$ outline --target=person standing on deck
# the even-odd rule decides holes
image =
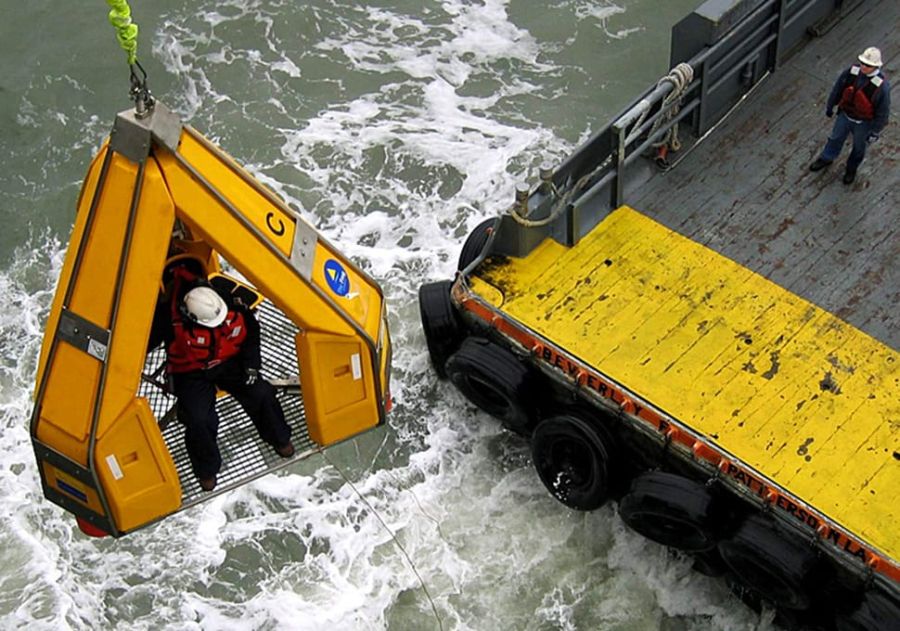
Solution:
[[[177,401],[178,419],[185,427],[185,444],[193,471],[203,491],[212,491],[215,487],[222,460],[217,441],[219,420],[216,408],[216,395],[220,388],[234,397],[251,419],[263,441],[271,445],[279,456],[286,458],[293,456],[294,448],[290,440],[291,431],[271,384],[258,376],[261,365],[259,324],[251,311],[237,301],[227,304],[222,295],[185,267],[174,269],[170,301],[159,305],[170,312],[154,319],[165,323],[165,329],[156,334],[166,342],[167,369]]]
[[[840,75],[832,89],[826,105],[826,116],[832,118],[836,105],[838,114],[831,133],[820,155],[809,167],[812,172],[818,171],[830,165],[838,156],[848,135],[852,135],[852,149],[846,165],[843,182],[848,185],[854,181],[858,167],[864,158],[867,145],[876,141],[888,120],[890,108],[890,84],[881,71],[882,57],[879,48],[869,47],[858,58],[859,64],[854,64]]]

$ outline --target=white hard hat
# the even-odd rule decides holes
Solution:
[[[874,67],[879,67],[883,66],[881,52],[877,47],[869,47],[864,52],[859,55],[858,60],[863,64]]]
[[[228,310],[224,301],[215,290],[209,287],[197,287],[187,292],[184,298],[184,307],[188,315],[200,325],[213,328],[218,326],[224,321]]]

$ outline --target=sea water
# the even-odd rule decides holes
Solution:
[[[67,242],[82,177],[118,111],[129,108],[127,63],[106,20],[105,2],[4,1],[0,34],[0,354],[0,628],[54,629],[615,630],[770,629],[772,615],[751,613],[720,582],[693,572],[689,561],[627,530],[611,505],[589,514],[568,510],[546,493],[531,465],[528,445],[468,403],[430,370],[416,299],[420,284],[452,277],[462,242],[473,227],[509,206],[517,183],[535,181],[538,164],[559,161],[668,70],[669,31],[698,0],[375,0],[370,2],[261,0],[132,0],[133,17],[140,27],[138,55],[155,96],[246,166],[385,287],[394,344],[393,381],[394,409],[384,427],[119,540],[82,536],[70,515],[43,498],[28,431],[32,389],[42,332]]]

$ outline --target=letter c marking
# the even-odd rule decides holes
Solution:
[[[283,222],[279,219],[277,219],[278,227],[273,225],[272,220],[274,217],[274,213],[270,211],[266,216],[266,223],[268,227],[276,236],[280,236],[284,235],[285,231],[285,226]]]

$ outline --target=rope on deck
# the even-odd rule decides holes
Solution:
[[[692,81],[694,72],[692,66],[682,61],[664,77],[658,81],[657,87],[661,87],[667,83],[672,84],[672,89],[663,100],[661,107],[663,114],[656,119],[648,135],[653,135],[663,123],[668,123],[680,112],[680,105],[676,103],[681,100],[683,94]],[[678,137],[677,126],[672,126],[660,140],[651,145],[655,147],[666,146],[673,151],[677,151],[682,147]],[[649,110],[645,110],[634,125],[638,129],[645,119]]]
[[[551,180],[550,190],[556,200],[552,210],[547,217],[535,220],[528,219],[519,213],[519,203],[512,204],[508,211],[513,220],[525,227],[541,227],[552,223],[568,206],[572,198],[579,193],[601,172],[612,162],[613,155],[609,154],[598,166],[582,177],[562,195]],[[688,63],[680,63],[657,82],[658,88],[668,83],[672,85],[672,89],[664,98],[660,109],[663,113],[655,121],[647,136],[653,136],[662,124],[670,122],[681,111],[678,103],[693,79],[693,69]],[[651,145],[656,148],[664,147],[677,152],[681,147],[676,125],[672,125],[660,140]],[[647,107],[633,125],[632,130],[640,129],[651,108]]]

